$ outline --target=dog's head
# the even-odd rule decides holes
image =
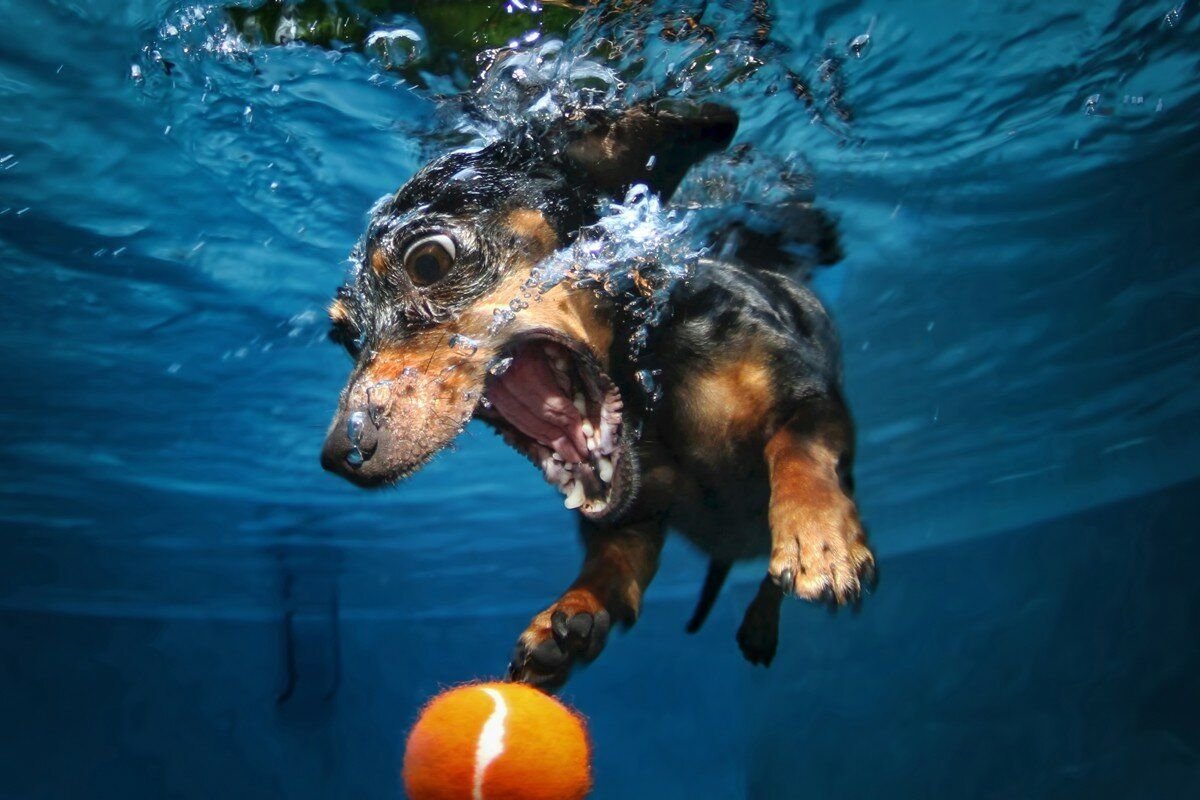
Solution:
[[[736,128],[736,115],[721,106],[640,106],[617,116],[594,117],[535,136],[526,134],[479,149],[452,153],[430,163],[377,209],[358,253],[357,269],[331,305],[332,335],[356,360],[322,450],[322,465],[361,486],[385,486],[412,474],[449,443],[476,414],[499,430],[509,443],[532,460],[567,497],[566,504],[597,520],[615,517],[632,501],[638,474],[625,398],[628,376],[614,373],[613,340],[620,310],[592,290],[563,282],[531,297],[530,270],[573,239],[581,227],[594,221],[597,202],[640,182],[667,198],[694,162],[729,143]]]

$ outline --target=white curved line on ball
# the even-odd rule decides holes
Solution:
[[[491,688],[480,689],[494,700],[495,708],[482,727],[476,749],[472,800],[484,800],[483,789],[483,781],[487,767],[504,752],[505,721],[507,714],[507,706],[501,693]]]

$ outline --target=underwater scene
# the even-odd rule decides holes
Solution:
[[[898,0],[300,0],[0,0],[0,386],[0,800],[252,797],[257,798],[1182,798],[1200,793],[1200,112],[1200,7],[1190,0]],[[490,709],[443,723],[463,738],[422,750],[413,726],[436,716],[429,700],[454,686],[491,681],[476,698]],[[556,702],[525,723],[522,683],[555,697],[579,715],[555,727]]]

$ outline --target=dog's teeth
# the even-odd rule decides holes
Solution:
[[[547,344],[543,346],[543,351],[554,368],[560,371],[565,371],[568,366],[568,362],[566,358],[562,353],[560,348],[552,344]]]
[[[561,484],[570,479],[569,475],[564,469],[561,461],[556,461],[548,457],[542,461],[542,466],[545,478],[550,484]]]
[[[582,421],[581,428],[585,438],[592,438],[595,434],[595,430],[592,424],[589,420],[585,419]]]
[[[602,511],[607,507],[607,503],[601,500],[593,500],[584,505],[584,510],[589,513],[598,513]]]
[[[614,471],[614,465],[611,459],[604,457],[600,457],[597,462],[598,474],[601,480],[606,483],[611,481]]]
[[[617,427],[606,420],[602,420],[600,426],[599,435],[596,437],[602,451],[607,454],[616,449],[617,443]]]
[[[586,401],[582,393],[576,393],[573,402],[576,409],[577,409],[581,416],[586,416],[587,412],[587,408]]]
[[[551,459],[561,464],[565,462],[565,460],[561,454],[554,450],[551,454]]]
[[[581,482],[577,480],[572,482],[570,490],[565,499],[564,504],[567,509],[574,509],[578,508],[583,504],[585,497],[584,489]]]

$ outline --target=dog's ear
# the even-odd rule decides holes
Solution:
[[[674,192],[689,168],[709,154],[723,149],[731,142],[738,125],[738,117],[732,109],[715,103],[693,104],[664,102],[653,105],[644,104],[603,120],[566,145],[564,153],[569,164],[582,171],[587,180],[603,193],[618,196],[634,184],[643,183],[666,199]]]

